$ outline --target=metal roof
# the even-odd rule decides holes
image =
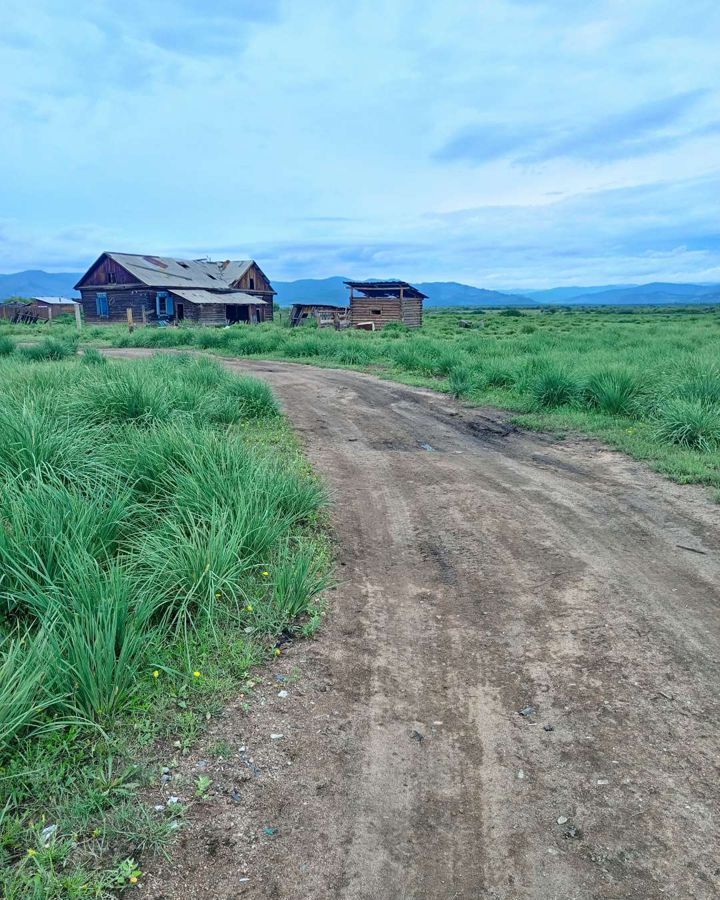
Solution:
[[[198,289],[181,289],[173,288],[170,293],[184,300],[197,304],[222,304],[267,306],[267,302],[261,298],[241,291],[219,291],[215,292]]]
[[[403,290],[403,296],[411,298],[427,299],[427,296],[412,285],[407,282],[399,280],[375,280],[371,281],[344,281],[345,285],[350,288],[361,292],[371,297],[399,297],[401,287]]]
[[[141,283],[150,287],[161,288],[183,287],[216,289],[229,288],[231,284],[241,278],[254,263],[254,260],[237,260],[211,261],[207,259],[188,260],[148,255],[104,252],[89,271],[105,256],[113,260]],[[77,285],[82,283],[87,276],[87,272]]]
[[[35,302],[39,302],[50,305],[78,305],[78,301],[71,298],[61,297],[57,296],[53,297],[48,297],[44,296],[42,297],[35,297],[29,298]]]
[[[222,262],[203,260],[185,260],[172,258],[119,253],[108,253],[107,255],[143,283],[149,286],[180,287],[184,285],[194,288],[218,288],[227,287],[243,275],[252,265],[253,260],[232,261]]]

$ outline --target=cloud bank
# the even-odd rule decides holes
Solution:
[[[457,280],[489,287],[526,287],[587,281],[720,280],[720,226],[714,197],[720,196],[720,7],[706,0],[690,0],[681,8],[667,0],[601,0],[593,5],[535,0],[450,0],[441,7],[426,0],[321,4],[303,0],[164,0],[118,4],[79,0],[71,8],[57,0],[7,0],[0,9],[0,269],[81,268],[103,249],[198,255],[253,254],[277,279],[335,274]]]

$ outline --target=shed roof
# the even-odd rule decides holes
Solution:
[[[320,303],[316,303],[309,301],[299,301],[293,304],[293,308],[303,307],[303,308],[335,310],[346,310],[349,308],[345,305],[330,304]]]
[[[407,282],[398,280],[374,280],[372,281],[344,281],[345,285],[354,290],[359,291],[369,297],[400,297],[400,292],[402,288],[404,298],[428,299],[426,295]]]
[[[49,305],[78,305],[78,301],[71,298],[55,296],[44,296],[40,297],[34,297],[30,298],[33,302],[37,302]]]
[[[241,291],[211,291],[199,289],[181,289],[173,288],[170,293],[184,300],[197,304],[222,304],[267,306],[267,302],[261,298]]]

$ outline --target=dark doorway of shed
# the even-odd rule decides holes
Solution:
[[[184,303],[177,303],[175,309],[176,307],[176,317],[178,321],[184,320]]]
[[[249,322],[249,306],[234,305],[226,305],[226,319],[229,324],[234,324],[240,322]]]

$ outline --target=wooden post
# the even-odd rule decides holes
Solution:
[[[82,330],[82,319],[81,314],[80,303],[76,304],[74,309],[76,325],[78,331]]]
[[[147,311],[145,306],[143,306],[142,309],[142,322],[143,326],[147,326]]]
[[[127,308],[126,311],[128,327],[129,332],[132,333],[134,329],[133,316],[132,308]]]
[[[52,306],[48,305],[47,309],[48,315],[47,322],[48,320],[48,325],[52,324]]]

